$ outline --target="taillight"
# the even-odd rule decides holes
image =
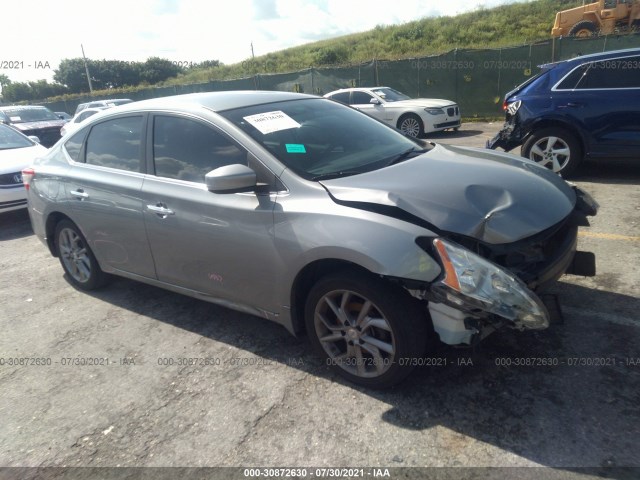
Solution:
[[[505,111],[506,113],[508,106],[508,102],[507,104],[506,98],[503,103],[503,107],[502,105],[503,111]]]
[[[30,183],[33,178],[35,174],[35,171],[31,168],[26,168],[22,170],[22,179],[24,186],[28,191],[30,187]]]

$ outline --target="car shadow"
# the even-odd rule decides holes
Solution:
[[[433,132],[425,134],[422,138],[429,140],[437,141],[443,139],[447,139],[463,138],[475,136],[485,133],[481,130],[473,130],[461,128],[460,130],[456,131],[450,130],[437,132]]]
[[[495,333],[474,349],[441,346],[428,354],[423,362],[431,365],[419,367],[409,380],[394,389],[379,391],[351,385],[330,371],[323,361],[311,353],[308,340],[295,338],[275,323],[153,287],[117,278],[108,288],[89,294],[120,307],[264,358],[296,368],[310,375],[326,378],[391,405],[380,419],[403,429],[418,431],[438,428],[461,435],[460,448],[470,441],[483,442],[541,465],[568,470],[588,467],[593,475],[618,478],[613,467],[640,466],[640,410],[637,393],[640,389],[640,340],[637,328],[629,319],[636,319],[640,306],[640,299],[616,293],[590,289],[566,283],[556,285],[566,312],[565,321],[541,332],[519,332],[508,330]]]
[[[22,209],[0,214],[0,241],[4,241],[23,238],[34,234],[31,225],[27,209]]]
[[[598,183],[629,185],[636,185],[640,184],[640,164],[637,159],[604,159],[600,160],[592,160],[584,161],[579,167],[577,172],[570,180]]]

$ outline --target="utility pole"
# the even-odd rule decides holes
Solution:
[[[251,41],[251,47],[252,59],[255,59],[253,44]]]
[[[85,54],[84,51],[83,46],[81,43],[81,48],[84,62],[85,70],[88,82],[89,88],[91,94],[93,92],[91,79]]]

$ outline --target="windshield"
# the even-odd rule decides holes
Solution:
[[[4,109],[3,112],[11,123],[21,123],[41,121],[60,120],[53,112],[43,106],[42,108],[26,108]]]
[[[387,87],[383,87],[385,88],[381,88],[371,89],[374,93],[382,98],[387,102],[393,102],[406,100],[410,100],[410,97],[398,91]]]
[[[17,132],[12,128],[8,126],[0,124],[0,150],[6,150],[20,148],[30,147],[36,144],[23,135]]]
[[[357,174],[382,168],[394,162],[398,156],[406,155],[406,151],[421,150],[418,144],[392,129],[364,114],[336,102],[320,98],[280,102],[253,106],[219,113],[235,124],[273,154],[279,161],[302,177],[311,180]]]

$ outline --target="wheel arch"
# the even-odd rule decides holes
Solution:
[[[50,213],[47,217],[45,224],[45,230],[46,242],[49,249],[51,253],[54,257],[58,257],[57,250],[56,250],[54,234],[58,223],[63,220],[73,221],[70,217],[63,213],[56,211]]]
[[[420,114],[413,111],[404,111],[397,119],[395,125],[396,129],[401,129],[401,122],[408,117],[414,117],[418,120],[420,128],[420,132],[418,133],[418,137],[425,134],[426,128],[426,123],[424,119]]]
[[[291,318],[291,323],[294,335],[302,335],[305,331],[304,311],[307,297],[312,286],[321,278],[329,273],[344,270],[353,270],[372,275],[376,274],[358,264],[343,259],[330,258],[332,259],[321,259],[313,261],[303,267],[296,276],[292,285],[290,298]]]
[[[527,130],[525,135],[523,135],[521,142],[523,146],[535,132],[545,128],[561,128],[573,134],[580,144],[583,155],[587,155],[587,141],[584,137],[580,129],[575,126],[576,125],[565,121],[557,119],[541,119],[530,126]]]

